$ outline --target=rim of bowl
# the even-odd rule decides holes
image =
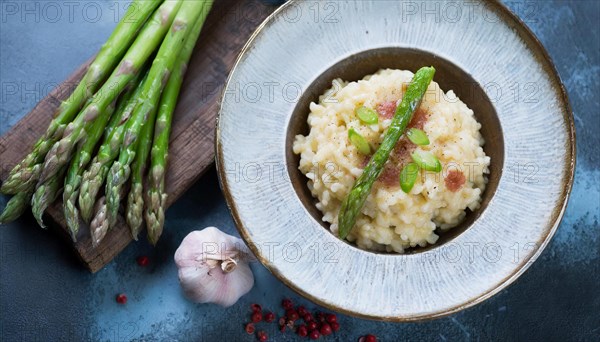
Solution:
[[[373,320],[397,322],[412,322],[444,317],[463,310],[485,301],[510,285],[528,269],[531,264],[535,262],[552,238],[561,222],[564,215],[574,180],[576,161],[576,137],[573,113],[565,87],[552,60],[544,46],[526,24],[504,4],[497,0],[483,2],[491,7],[506,21],[512,22],[517,33],[532,50],[533,55],[540,63],[550,77],[550,81],[559,90],[564,107],[560,108],[568,130],[566,155],[564,168],[567,172],[561,182],[562,186],[561,202],[553,208],[551,217],[552,227],[538,242],[536,250],[516,268],[513,273],[506,277],[493,288],[468,301],[450,308],[428,314],[408,317],[382,316],[365,315],[359,312],[351,311],[324,301],[299,288],[271,266],[271,263],[262,254],[252,241],[238,214],[236,206],[230,192],[221,160],[223,153],[220,141],[220,131],[219,124],[221,113],[221,104],[216,118],[215,133],[215,162],[220,186],[237,229],[242,238],[257,258],[274,276],[288,287],[303,297],[327,309],[355,317]],[[254,31],[238,55],[235,62],[228,75],[219,102],[223,103],[227,87],[242,58],[252,46],[256,38],[272,21],[277,15],[291,5],[300,0],[289,0],[269,15]]]

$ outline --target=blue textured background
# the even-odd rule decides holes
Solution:
[[[300,299],[259,264],[252,265],[256,282],[251,292],[231,308],[192,304],[181,296],[172,255],[183,237],[192,230],[214,225],[237,235],[218,185],[214,167],[170,209],[160,248],[152,249],[144,242],[132,244],[106,268],[94,275],[88,273],[74,259],[73,253],[53,232],[39,229],[29,214],[16,222],[0,228],[0,341],[152,340],[235,341],[254,341],[243,331],[242,323],[247,320],[248,303],[257,302],[276,309],[281,298],[289,296],[311,308],[317,308],[312,304]],[[506,2],[509,8],[522,17],[547,48],[570,95],[577,129],[577,170],[571,198],[563,221],[554,239],[535,264],[511,286],[484,303],[448,317],[426,322],[406,324],[373,322],[339,315],[343,330],[330,340],[348,341],[368,332],[377,334],[382,341],[413,340],[600,340],[600,230],[598,222],[600,208],[599,113],[600,39],[599,35],[600,1],[574,1]],[[48,91],[94,53],[109,35],[115,24],[113,8],[124,4],[110,1],[80,2],[11,2],[21,7],[18,16],[5,12],[9,2],[3,0],[0,15],[0,80],[2,87],[0,107],[0,133],[4,133],[35,105]],[[151,267],[139,268],[134,261],[137,255],[150,255]],[[124,306],[116,304],[114,298],[117,292],[127,292],[130,301]],[[62,15],[55,23],[53,9],[46,3],[54,3],[63,9]],[[274,340],[295,340],[291,334],[282,335],[271,330]],[[7,87],[17,85],[18,95],[10,95]],[[96,22],[95,12],[98,7],[103,13]],[[66,10],[75,5],[72,17]]]

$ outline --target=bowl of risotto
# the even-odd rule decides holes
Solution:
[[[485,141],[480,132],[481,126],[471,109],[450,90],[444,93],[437,82],[432,82],[407,126],[407,131],[424,134],[426,144],[415,143],[405,135],[395,145],[372,189],[347,240],[366,250],[403,253],[409,248],[433,246],[439,238],[439,233],[454,228],[464,221],[467,211],[476,212],[480,207],[490,171],[490,158],[483,149]],[[307,187],[317,202],[315,206],[322,214],[322,221],[329,223],[329,229],[338,236],[338,215],[343,201],[368,162],[375,147],[370,147],[380,143],[414,74],[410,70],[382,69],[357,81],[347,82],[341,79],[333,80],[332,87],[319,97],[319,103],[311,102],[307,122],[310,128],[308,135],[297,134],[293,143],[293,152],[300,156],[299,169],[307,178]],[[437,158],[442,167],[437,173],[420,168],[408,170],[415,163],[412,154],[425,151]],[[402,188],[401,176],[403,169],[416,174],[411,189]],[[349,137],[349,131],[367,144],[366,151],[361,151]],[[373,113],[366,122],[360,118],[361,111]]]
[[[479,2],[478,13],[449,21],[423,20],[417,7],[408,12],[402,3],[375,1],[354,1],[323,4],[324,16],[315,19],[307,2],[289,1],[262,24],[241,53],[223,91],[216,132],[216,162],[222,189],[240,235],[261,262],[279,279],[305,297],[332,310],[366,318],[393,321],[414,321],[443,316],[479,303],[512,283],[539,255],[559,225],[572,184],[575,156],[573,118],[564,89],[543,47],[519,20],[499,3]]]

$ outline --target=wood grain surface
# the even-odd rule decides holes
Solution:
[[[232,67],[239,52],[254,30],[275,8],[254,0],[223,0],[216,1],[204,27],[190,64],[174,116],[169,155],[169,163],[166,181],[166,189],[169,196],[167,203],[168,207],[175,201],[196,181],[214,161],[214,129],[218,103],[228,72]],[[17,163],[30,151],[31,147],[48,126],[55,110],[82,77],[90,61],[79,68],[45,98],[6,134],[0,138],[0,179],[5,180],[12,167]],[[73,244],[68,236],[61,204],[59,200],[46,211],[45,221],[64,235],[68,243],[72,244],[83,263],[92,272],[96,272],[108,263],[132,241],[128,228],[122,216],[119,217],[117,225],[106,236],[98,247],[93,248],[88,230],[84,226],[77,242]],[[161,248],[159,242],[156,248]]]

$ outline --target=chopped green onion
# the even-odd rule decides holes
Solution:
[[[419,173],[419,166],[415,163],[409,163],[401,170],[400,177],[400,184],[401,188],[405,193],[409,193],[413,187]]]
[[[359,152],[365,155],[369,155],[371,151],[368,143],[364,137],[357,132],[352,128],[350,128],[348,132],[348,136],[351,143],[357,148]]]
[[[430,142],[425,132],[419,129],[415,128],[411,128],[406,133],[410,141],[417,145],[428,145],[431,143]]]
[[[413,160],[419,167],[428,171],[439,172],[442,170],[442,166],[439,160],[430,152],[417,150],[411,154]]]
[[[378,123],[378,114],[373,109],[363,106],[357,108],[355,112],[356,112],[357,117],[364,123],[369,125]]]

